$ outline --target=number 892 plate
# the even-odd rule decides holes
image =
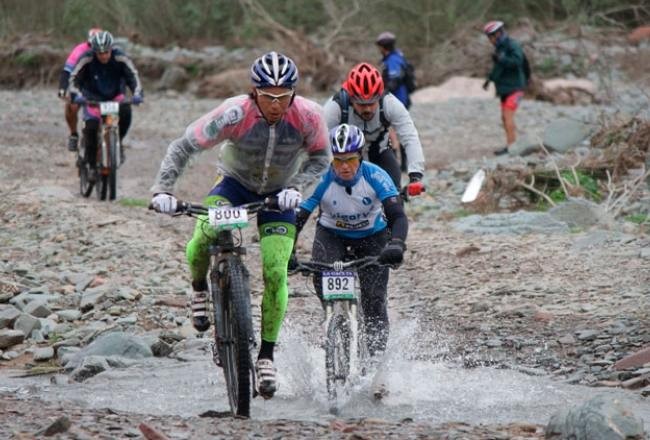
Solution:
[[[348,271],[328,271],[322,273],[323,287],[323,294],[324,300],[338,300],[342,299],[347,300],[353,300],[357,298],[357,294],[355,286],[355,279],[354,272]]]

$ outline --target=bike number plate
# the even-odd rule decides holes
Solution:
[[[348,271],[328,271],[322,273],[323,287],[323,296],[324,300],[353,300],[357,298],[357,293],[355,287],[355,279],[354,272]]]
[[[111,101],[109,102],[101,102],[100,105],[100,111],[101,115],[104,115],[115,114],[119,113],[119,102]]]
[[[219,207],[217,208],[209,208],[208,215],[209,219],[209,223],[213,228],[220,229],[225,229],[242,228],[248,226],[248,213],[245,208],[231,207]]]

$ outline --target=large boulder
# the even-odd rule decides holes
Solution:
[[[560,118],[550,123],[546,128],[544,134],[543,142],[546,147],[557,152],[564,153],[578,145],[590,135],[592,127],[582,122],[567,118]]]
[[[489,89],[484,91],[482,87],[484,80],[479,78],[474,78],[454,76],[448,79],[438,86],[432,86],[419,89],[410,96],[413,103],[423,104],[435,102],[445,102],[453,98],[470,98],[493,99],[495,95],[494,86],[491,82]]]
[[[588,200],[580,198],[571,198],[550,209],[548,212],[552,217],[560,221],[567,223],[570,227],[587,228],[600,223],[604,224],[608,224],[608,217],[604,208],[597,204]]]
[[[500,213],[485,215],[472,215],[459,219],[452,223],[453,227],[461,232],[465,232],[481,234],[516,234],[539,233],[565,233],[569,232],[569,228],[567,224],[557,220],[547,213],[531,212],[520,211],[513,213]]]
[[[601,395],[595,397],[584,403],[576,405],[570,408],[561,410],[552,415],[545,432],[545,438],[561,440],[567,439],[578,440],[641,440],[646,438],[643,426],[643,421],[627,408],[618,400],[609,396]]]
[[[81,363],[83,359],[89,356],[99,356],[103,357],[114,356],[119,356],[132,359],[139,359],[154,356],[150,346],[143,338],[121,332],[110,332],[99,337],[72,358],[70,362],[73,367]]]
[[[209,76],[200,83],[197,91],[197,95],[206,98],[222,98],[247,93],[252,88],[250,77],[250,71],[247,67],[246,69],[237,69],[227,70],[218,74]]]

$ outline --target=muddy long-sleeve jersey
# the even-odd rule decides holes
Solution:
[[[331,157],[328,142],[327,130],[321,106],[297,95],[280,121],[271,125],[264,118],[253,98],[247,95],[241,95],[229,99],[188,126],[184,135],[170,144],[161,165],[152,192],[172,192],[176,182],[191,156],[202,150],[221,145],[217,168],[219,173],[237,179],[244,187],[258,194],[264,194],[291,186],[301,191],[309,184],[315,181],[328,167]]]
[[[142,87],[137,70],[129,57],[121,49],[113,48],[109,61],[105,64],[100,62],[92,50],[85,52],[79,59],[71,73],[69,89],[71,99],[80,94],[91,100],[104,101],[113,99],[120,94],[125,92],[125,85],[129,87],[134,95],[143,95]]]
[[[384,117],[396,131],[398,139],[405,149],[408,163],[408,173],[417,173],[424,174],[425,161],[422,147],[417,130],[408,111],[396,97],[389,93],[383,97],[383,109]],[[388,147],[389,137],[381,120],[379,108],[375,113],[374,117],[369,121],[365,121],[355,112],[353,107],[349,104],[348,123],[362,129],[367,146],[379,141],[379,150],[383,151]],[[324,106],[326,120],[329,128],[339,125],[341,121],[341,106],[331,98]]]

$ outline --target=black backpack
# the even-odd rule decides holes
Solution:
[[[529,61],[524,52],[523,54],[523,59],[522,68],[524,75],[526,83],[526,85],[529,85],[532,73],[531,74],[531,69]]]
[[[408,93],[412,93],[417,89],[417,85],[414,66],[408,61],[404,58],[404,75],[403,82],[407,89]]]

